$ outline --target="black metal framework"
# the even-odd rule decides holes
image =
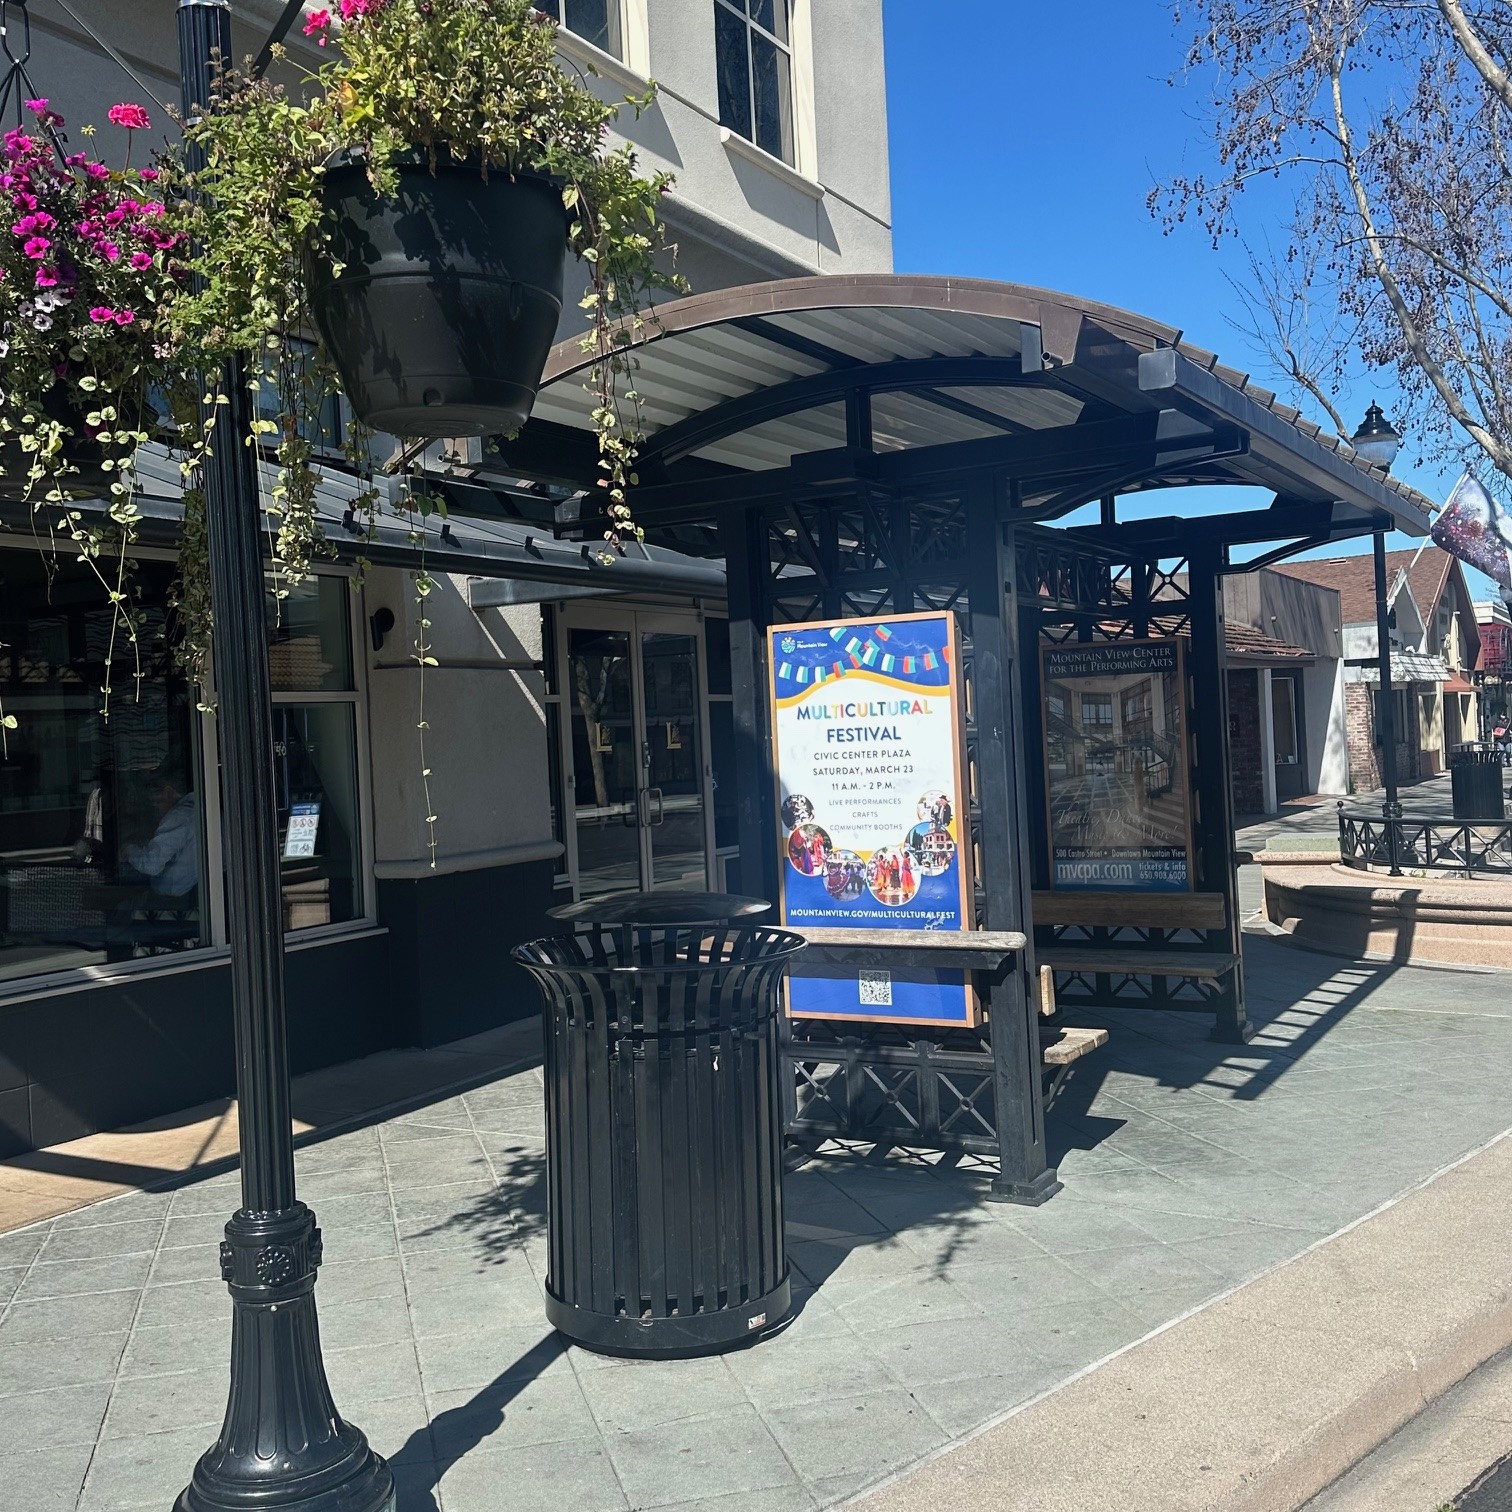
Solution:
[[[948,609],[957,616],[961,636],[968,794],[963,808],[975,861],[975,922],[979,928],[1019,930],[1026,915],[1021,739],[1005,593],[1010,558],[1009,495],[989,472],[956,487],[904,496],[859,482],[847,488],[749,511],[721,529],[730,581],[742,855],[775,896],[775,829],[765,691],[764,628],[773,623]],[[995,1195],[1028,1204],[1043,1201],[1060,1186],[1046,1163],[1040,1084],[1040,1054],[1026,959],[1021,956],[973,976],[987,1006],[987,1023],[977,1029],[931,1030],[824,1020],[797,1020],[785,1027],[786,1121],[790,1138],[811,1143],[831,1137],[979,1152],[1000,1158]]]
[[[1418,819],[1346,812],[1341,805],[1339,816],[1340,860],[1346,866],[1362,870],[1385,868],[1394,876],[1404,871],[1443,871],[1471,877],[1483,872],[1498,876],[1512,874],[1512,822],[1447,824]]]
[[[1024,711],[1027,782],[1043,791],[1044,759],[1039,645],[1180,636],[1189,643],[1184,697],[1189,763],[1187,778],[1194,834],[1193,889],[1221,897],[1224,923],[1218,928],[1089,922],[1037,926],[1036,941],[1041,947],[1078,946],[1090,960],[1097,950],[1158,952],[1163,963],[1176,953],[1190,953],[1201,974],[1102,968],[1090,963],[1056,971],[1057,1002],[1064,1006],[1157,1008],[1214,1013],[1216,1039],[1241,1044],[1246,1038],[1228,761],[1220,560],[1217,551],[1199,539],[1185,557],[1152,559],[1093,544],[1092,536],[1024,526],[1019,532],[1015,586],[1018,637],[1025,680]],[[1048,888],[1052,873],[1047,825],[1042,821],[1030,830],[1034,885]],[[1213,975],[1215,954],[1225,964]]]

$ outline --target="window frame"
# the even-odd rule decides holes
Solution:
[[[609,34],[607,40],[610,46],[604,46],[572,28],[567,18],[577,0],[556,0],[558,7],[564,14],[562,18],[550,17],[556,22],[559,37],[564,34],[577,43],[607,57],[624,66],[628,66],[627,34],[628,30],[625,0],[604,0]],[[542,5],[536,4],[532,8],[539,14],[551,16]]]
[[[348,631],[352,654],[352,689],[334,692],[274,693],[274,707],[346,702],[353,707],[360,871],[360,913],[348,920],[285,932],[285,949],[293,950],[372,931],[378,927],[373,818],[369,686],[364,589],[353,586],[356,568],[324,563],[314,569],[316,576],[342,578],[347,599]],[[202,907],[203,942],[175,953],[132,960],[48,969],[0,981],[0,1005],[66,992],[84,990],[121,979],[203,969],[228,958],[229,934],[224,887],[205,886]],[[222,784],[216,720],[195,709],[190,743],[198,755],[204,874],[208,879],[224,873],[224,851],[221,834]],[[177,553],[163,547],[139,546],[132,555],[143,560],[173,563]],[[213,665],[202,688],[204,703],[213,704],[217,698]],[[0,543],[0,551],[37,549],[33,544]]]
[[[355,568],[324,564],[313,569],[313,577],[342,579],[346,596],[348,633],[352,662],[352,686],[350,690],[272,692],[271,701],[274,708],[348,704],[353,707],[360,887],[356,889],[361,906],[354,918],[285,931],[286,941],[312,941],[372,927],[376,921],[376,889],[370,741],[368,713],[368,662],[363,635],[367,625],[363,609],[364,588],[356,580]]]
[[[796,47],[797,7],[792,0],[773,0],[773,4],[785,8],[787,37],[785,41],[759,23],[741,0],[713,0],[716,12],[722,9],[743,26],[746,45],[746,66],[745,75],[751,130],[750,136],[725,119],[717,97],[718,63],[716,55],[716,116],[722,129],[777,163],[801,174],[798,91],[799,87],[798,51]],[[788,81],[786,119],[783,123],[786,151],[775,154],[757,139],[756,80],[754,37],[758,33],[786,58]]]

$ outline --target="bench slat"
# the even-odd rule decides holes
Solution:
[[[987,953],[1012,953],[1027,948],[1027,938],[1022,932],[974,930],[959,931],[867,928],[809,928],[785,926],[814,946],[841,946],[850,945],[879,947],[894,946],[910,948],[951,950],[974,949]]]
[[[1050,1066],[1065,1066],[1090,1053],[1107,1042],[1109,1038],[1108,1030],[1101,1028],[1068,1028],[1061,1029],[1059,1038],[1053,1041],[1042,1041],[1041,1051],[1043,1064]]]
[[[1039,962],[1061,972],[1070,971],[1111,973],[1117,975],[1138,975],[1216,979],[1237,965],[1238,957],[1231,954],[1204,952],[1116,950],[1077,946],[1054,946],[1040,949],[1035,953]]]
[[[1208,929],[1222,929],[1226,923],[1224,896],[1214,892],[1156,893],[1062,890],[1035,890],[1032,895],[1034,922],[1038,925],[1089,925]]]

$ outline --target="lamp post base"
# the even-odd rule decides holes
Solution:
[[[395,1512],[395,1488],[389,1465],[372,1450],[362,1432],[341,1419],[334,1406],[320,1353],[314,1286],[321,1255],[321,1236],[309,1209],[299,1202],[272,1214],[239,1210],[228,1223],[221,1251],[222,1276],[228,1282],[234,1304],[230,1395],[219,1440],[199,1459],[190,1482],[174,1504],[178,1512]]]

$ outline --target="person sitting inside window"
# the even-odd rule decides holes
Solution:
[[[200,835],[195,793],[182,789],[180,775],[159,767],[153,782],[153,805],[159,817],[151,837],[142,843],[125,845],[124,854],[130,870],[158,896],[176,901],[180,907],[190,906],[198,881]]]

